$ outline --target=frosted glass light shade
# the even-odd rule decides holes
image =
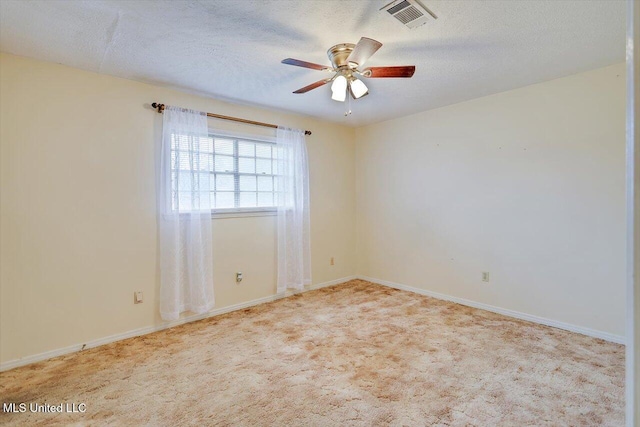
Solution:
[[[332,99],[337,101],[344,102],[346,98],[347,80],[344,76],[340,75],[334,81],[331,87],[332,91]]]
[[[357,99],[363,96],[368,92],[368,88],[366,86],[361,80],[356,79],[351,82],[351,90],[355,98]]]
[[[332,93],[332,99],[336,101],[343,102],[346,100],[346,90],[342,91],[336,91]]]

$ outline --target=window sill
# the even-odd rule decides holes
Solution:
[[[211,215],[212,219],[238,218],[249,217],[277,216],[277,209],[268,209],[254,210],[248,209],[246,210],[239,210],[217,211],[213,211]]]

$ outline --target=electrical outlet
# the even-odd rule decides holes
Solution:
[[[334,266],[332,265],[336,264],[334,262],[334,257],[331,257],[330,260],[330,265]]]
[[[143,302],[143,292],[141,291],[135,291],[134,294],[134,304],[139,304]]]
[[[490,277],[489,272],[482,272],[482,281],[484,282],[488,282],[490,281]]]
[[[236,275],[236,282],[239,283],[243,280],[243,273],[241,272],[237,272]]]

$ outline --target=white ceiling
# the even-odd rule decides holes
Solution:
[[[379,8],[391,0],[299,0],[149,1],[140,0],[68,1],[25,1],[1,0],[0,5],[0,51],[59,63],[96,72],[178,88],[212,97],[295,112],[356,126],[401,116],[624,61],[625,53],[625,2],[621,0],[585,1],[544,0],[468,1],[422,0],[440,19],[411,31]],[[344,104],[332,101],[328,85],[302,95],[291,94],[294,90],[325,77],[326,73],[280,64],[281,60],[288,57],[329,65],[326,50],[334,44],[358,41],[362,35],[383,42],[383,47],[368,61],[367,66],[416,65],[416,73],[412,79],[367,79],[370,95],[352,103],[353,114],[347,118],[343,116]]]

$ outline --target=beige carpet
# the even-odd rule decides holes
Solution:
[[[624,422],[624,347],[611,343],[356,280],[347,284],[321,289],[271,303],[39,363],[0,374],[0,395],[3,402],[86,403],[85,414],[0,413],[0,424],[17,425],[63,424],[92,425],[132,425],[306,426],[381,425],[498,426],[622,426]]]

